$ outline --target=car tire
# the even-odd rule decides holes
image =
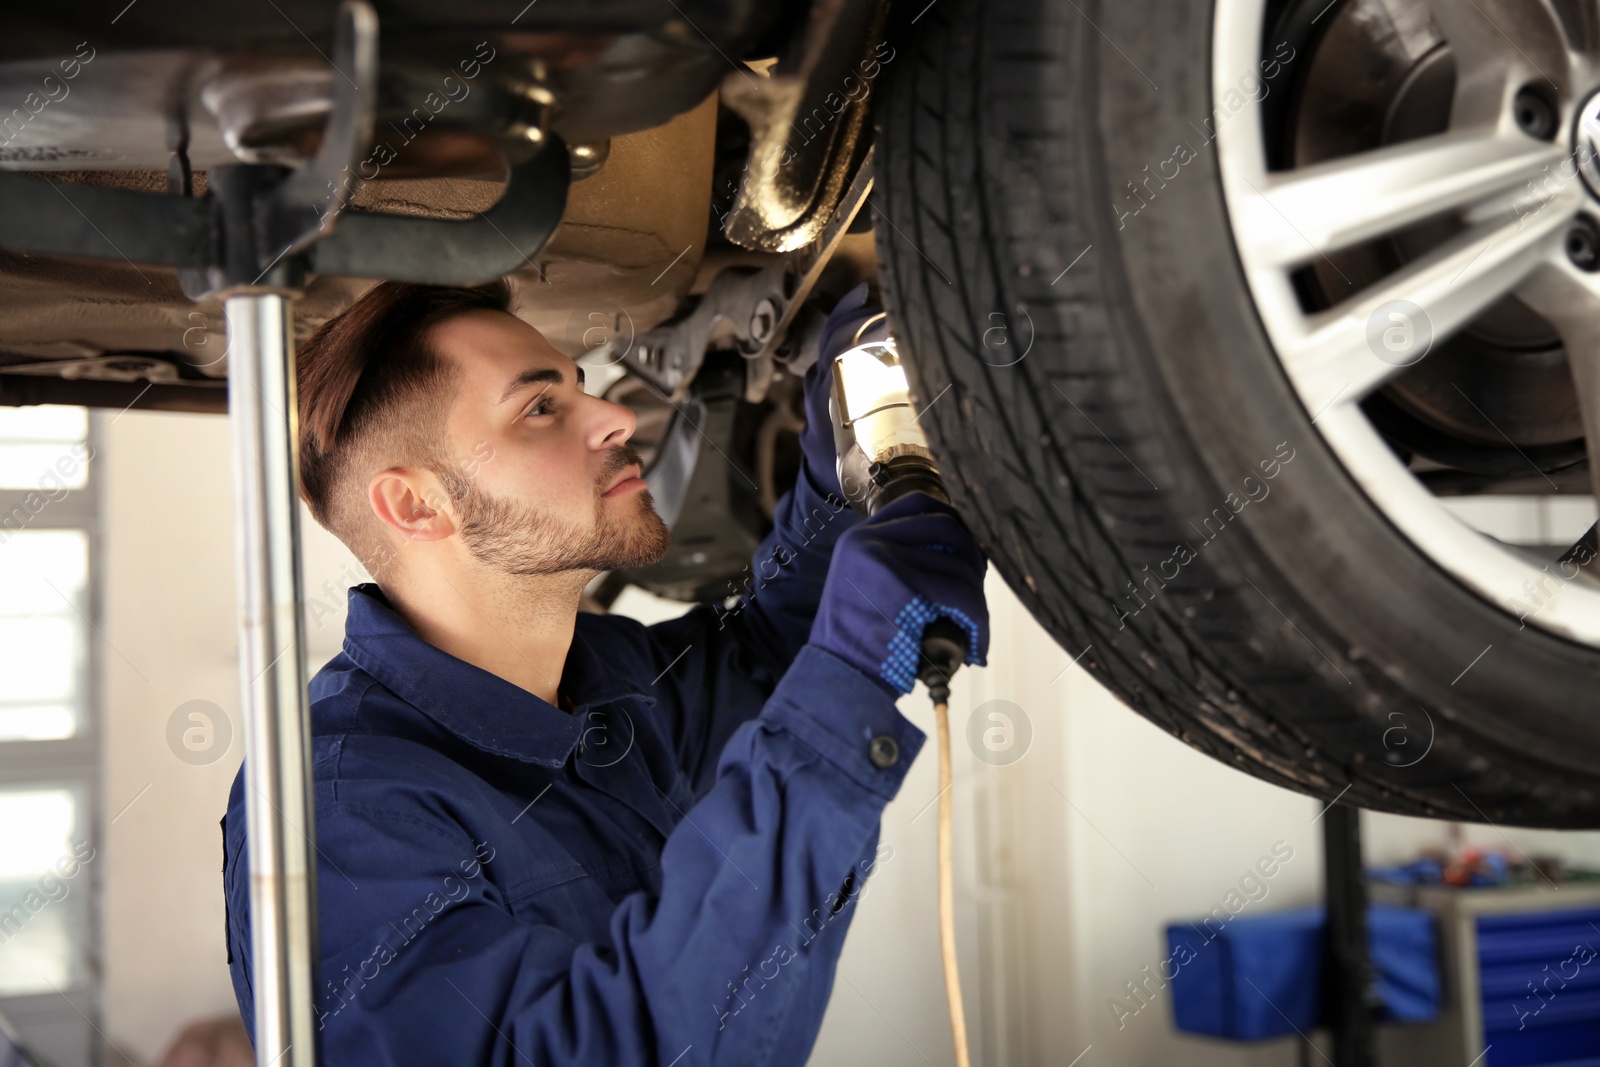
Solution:
[[[1214,1],[935,0],[898,9],[876,106],[877,182],[873,196],[884,297],[928,435],[955,502],[1005,581],[1066,652],[1139,713],[1193,747],[1254,776],[1307,794],[1398,814],[1564,828],[1600,826],[1600,650],[1520,620],[1447,574],[1386,520],[1327,445],[1287,378],[1255,308],[1233,239],[1216,150],[1201,142],[1215,109],[1211,80]],[[1150,168],[1187,142],[1197,149],[1176,178],[1149,184]]]

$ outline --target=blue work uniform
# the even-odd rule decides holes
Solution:
[[[320,965],[315,1006],[323,1062],[338,1067],[413,1065],[802,1065],[816,1041],[855,900],[880,854],[880,818],[926,738],[898,709],[890,687],[807,641],[836,538],[858,519],[848,508],[835,510],[804,471],[778,503],[773,530],[752,557],[748,590],[733,608],[707,603],[655,626],[617,615],[580,613],[559,683],[561,708],[421,640],[372,583],[350,589],[344,648],[311,681]],[[229,966],[245,1026],[255,1036],[244,768],[240,767],[222,820]]]

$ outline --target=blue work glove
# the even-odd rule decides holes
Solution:
[[[856,330],[871,317],[880,313],[880,308],[868,302],[869,286],[864,281],[844,297],[830,313],[821,331],[818,358],[805,374],[803,384],[806,425],[800,436],[804,469],[809,472],[813,485],[822,493],[830,494],[836,503],[845,501],[838,479],[837,456],[828,404],[832,380],[832,362],[843,352],[852,347]],[[861,341],[888,339],[890,335],[887,318],[881,318],[862,333]]]
[[[989,642],[989,620],[983,585],[987,561],[955,509],[919,490],[900,497],[839,536],[808,641],[843,659],[894,694],[911,693],[922,662],[920,647],[924,626],[941,615],[950,618],[965,630],[969,639],[965,663],[984,666]]]

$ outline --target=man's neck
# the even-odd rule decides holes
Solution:
[[[566,572],[550,575],[514,576],[482,574],[469,577],[434,574],[380,587],[395,609],[424,641],[522,688],[559,708],[558,689],[575,628],[575,620],[583,589],[594,572]]]

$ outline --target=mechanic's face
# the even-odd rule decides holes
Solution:
[[[457,485],[465,482],[465,495],[453,503],[460,540],[479,562],[512,575],[545,574],[573,570],[601,571],[652,564],[665,554],[671,536],[642,481],[639,455],[628,441],[637,424],[630,408],[585,393],[582,369],[533,328],[510,314],[479,310],[447,320],[432,330],[431,341],[441,354],[456,361],[463,380],[446,426],[453,449],[449,463]]]

